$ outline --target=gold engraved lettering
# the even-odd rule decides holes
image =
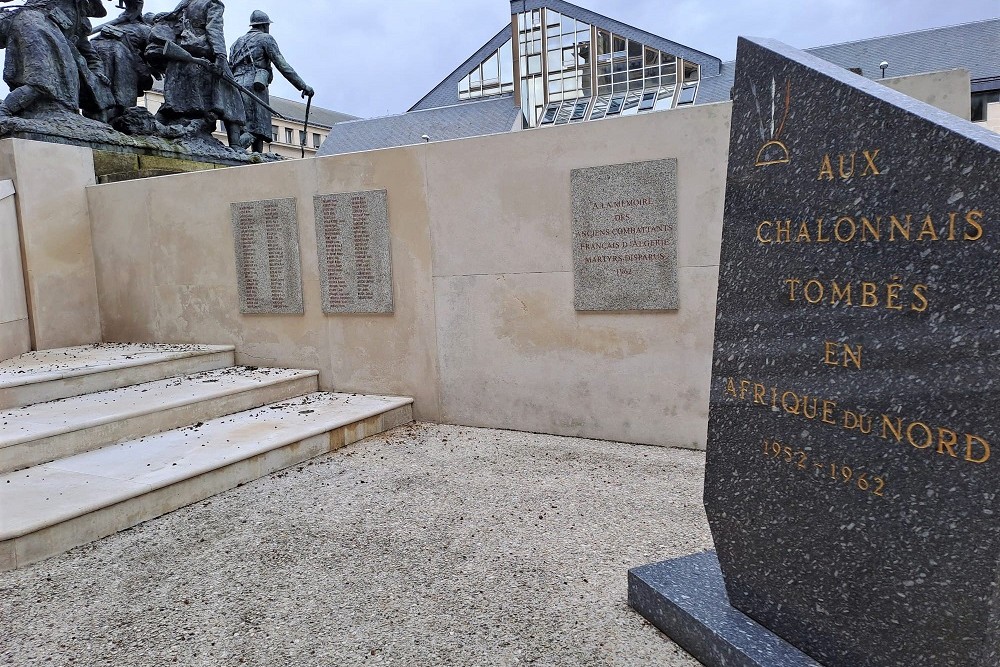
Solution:
[[[839,172],[841,179],[846,180],[853,177],[855,171],[856,157],[856,153],[850,153],[850,171],[845,170],[846,155],[842,154],[839,157]]]
[[[861,282],[862,292],[862,307],[869,308],[876,307],[878,304],[878,299],[877,292],[878,286],[876,283],[866,282]]]
[[[789,301],[796,302],[796,287],[801,284],[802,281],[798,279],[788,279],[784,281],[789,287]]]
[[[834,411],[837,405],[834,401],[823,400],[822,405],[823,403],[822,417],[821,421],[827,424],[836,425],[836,422],[834,418]]]
[[[929,306],[929,302],[926,296],[928,285],[918,284],[913,289],[913,295],[916,300],[911,306],[911,311],[921,313],[926,312]]]
[[[863,155],[866,161],[866,166],[862,176],[874,176],[881,175],[881,172],[876,165],[875,161],[880,152],[880,149],[876,149],[872,152],[867,150],[863,151]]]
[[[964,236],[964,240],[971,241],[976,241],[982,238],[983,234],[983,228],[981,224],[984,216],[984,212],[977,210],[973,210],[966,214],[965,219],[969,227],[975,230],[971,233],[967,230]]]
[[[949,215],[949,229],[948,240],[952,241],[956,240],[956,231],[955,227],[956,223],[956,219],[959,214],[955,212],[951,212]]]
[[[895,282],[887,284],[886,288],[886,308],[892,310],[902,311],[903,307],[898,303],[899,291],[904,286],[900,283]],[[899,281],[898,277],[893,277],[893,281]]]
[[[989,460],[991,455],[991,451],[990,444],[984,439],[974,435],[966,434],[966,455],[965,460],[975,464],[982,464]],[[974,447],[978,447],[982,456],[973,457]]]
[[[729,377],[726,387],[726,393],[731,394],[734,398],[738,398],[738,395],[736,391],[733,379]]]
[[[760,243],[765,244],[770,244],[773,242],[770,237],[764,238],[763,231],[765,227],[769,228],[773,228],[773,223],[769,221],[763,221],[758,225],[757,230],[757,239]]]
[[[831,303],[835,305],[841,302],[846,302],[847,305],[853,305],[852,294],[851,296],[852,287],[852,283],[847,283],[843,289],[838,284],[835,280],[832,283],[832,298]]]
[[[904,445],[913,450],[941,457],[945,460],[982,465],[991,460],[992,446],[985,437],[932,423],[926,420],[881,414],[875,417],[858,410],[841,407],[838,402],[815,396],[801,395],[794,391],[766,385],[745,378],[740,380],[730,377],[725,382],[725,393],[737,401],[744,401],[768,411],[780,410],[789,415],[867,436],[873,439]],[[828,364],[837,365],[838,343],[828,343],[825,356]],[[852,364],[855,356],[860,367],[862,347],[854,346],[854,356],[843,357],[844,364]],[[741,391],[735,390],[738,381]],[[765,400],[769,394],[771,401]],[[876,429],[876,419],[880,422]]]
[[[792,220],[787,220],[785,221],[777,221],[777,242],[781,244],[784,237],[784,243],[789,243],[791,240],[791,232]]]
[[[824,347],[824,356],[823,363],[830,366],[847,368],[854,367],[860,370],[862,366],[863,345],[849,345],[831,341],[826,341]]]
[[[804,221],[801,223],[799,233],[796,239],[796,243],[811,243],[812,241],[809,230],[808,223]]]
[[[937,214],[922,214],[915,223],[913,213],[875,214],[864,212],[836,216],[777,220],[764,220],[756,227],[756,240],[762,244],[801,244],[838,242],[844,244],[879,243],[912,243],[968,241],[977,241],[983,239],[985,214],[982,210],[975,209],[967,211],[953,211]],[[964,229],[958,229],[960,221],[964,221]]]
[[[849,180],[855,176],[857,163],[857,150],[850,153],[842,153],[837,155],[838,173],[840,180]],[[877,176],[882,174],[876,162],[881,149],[861,151],[866,164],[860,177]],[[830,154],[826,154],[822,157],[817,180],[824,180],[833,181],[838,180],[834,173],[833,160]]]
[[[911,237],[911,229],[912,215],[906,214],[904,217],[905,225],[894,215],[890,216],[890,221],[891,225],[890,232],[890,241],[896,241],[896,231],[898,230],[903,238],[909,241]]]
[[[845,216],[837,220],[835,228],[835,236],[837,240],[842,243],[847,243],[853,240],[857,233],[857,226],[853,218]]]
[[[947,454],[954,458],[959,458],[954,450],[958,443],[958,434],[950,429],[940,428],[938,430],[939,435],[938,442],[938,453],[943,455],[947,450]]]
[[[823,232],[824,219],[820,217],[817,221],[817,234],[816,243],[826,243],[831,242],[832,239],[828,236],[824,237]]]
[[[928,311],[930,303],[928,295],[929,286],[922,284],[909,286],[902,282],[898,276],[893,276],[891,280],[885,283],[870,281],[847,281],[831,280],[827,282],[813,278],[787,278],[782,281],[787,288],[787,295],[789,302],[805,301],[809,305],[814,306],[822,304],[836,306],[841,304],[866,308],[882,308],[898,312],[907,311],[921,313]]]
[[[868,241],[869,234],[871,234],[871,239],[877,242],[881,241],[881,224],[882,216],[875,216],[875,224],[873,224],[869,218],[864,216],[861,218],[862,224],[862,228],[861,241]]]
[[[813,279],[806,282],[803,292],[807,302],[811,304],[816,304],[820,303],[824,300],[825,290],[824,285],[818,280]]]
[[[927,215],[924,222],[917,240],[920,241],[924,241],[925,237],[929,240],[935,241],[940,240],[934,226],[933,220],[931,216]]]
[[[823,157],[821,164],[819,175],[817,180],[827,180],[834,181],[835,179],[832,163],[829,155],[828,154]]]

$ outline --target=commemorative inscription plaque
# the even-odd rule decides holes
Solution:
[[[375,313],[393,313],[392,276],[387,195],[384,190],[315,196],[314,201],[323,307],[324,314],[355,313]]]
[[[572,209],[572,230],[575,309],[580,311],[672,310],[678,308],[677,239],[677,159],[663,160],[579,169],[571,171]]]
[[[232,215],[240,309],[241,314],[304,314],[302,289],[300,251],[295,199],[274,199],[270,200],[232,203]]]
[[[1000,663],[1000,449],[997,370],[1000,359],[1000,273],[996,268],[1000,228],[1000,136],[774,41],[739,40],[720,278],[705,490],[705,502],[729,604],[808,656],[718,662],[724,650],[693,639],[691,652],[704,651],[706,664],[796,665],[817,662],[827,667],[997,667]],[[637,608],[652,619],[655,571],[630,573]],[[685,567],[713,569],[703,556]],[[683,623],[662,630],[684,634]]]

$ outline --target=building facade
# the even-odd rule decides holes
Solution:
[[[511,22],[403,115],[347,122],[334,128],[319,154],[334,154],[620,117],[730,100],[736,64],[561,0],[512,0]],[[994,104],[1000,100],[1000,18],[984,21],[807,49],[810,53],[874,80],[962,68],[970,72],[972,101],[969,117],[978,123],[1000,124]]]
[[[264,149],[288,158],[301,158],[304,143],[305,157],[314,157],[328,136],[333,126],[339,122],[358,120],[357,117],[313,105],[310,110],[309,127],[305,128],[305,119],[306,107],[304,103],[271,95],[269,104],[285,118],[274,116],[272,122],[272,142]],[[138,99],[138,105],[144,107],[154,114],[164,102],[162,81],[156,81],[154,88]],[[220,125],[213,135],[223,143],[227,142],[226,132]]]

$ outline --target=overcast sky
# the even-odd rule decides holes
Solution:
[[[510,3],[506,0],[464,0],[445,2],[438,0],[225,0],[227,40],[229,44],[246,31],[251,10],[264,9],[275,23],[271,29],[288,60],[317,92],[315,104],[364,118],[404,112],[510,22]],[[1000,16],[1000,0],[580,0],[575,4],[726,60],[734,59],[737,35],[773,37],[802,48],[966,22]],[[146,11],[167,11],[176,6],[176,0],[146,0]],[[297,94],[279,75],[271,93],[291,98]]]

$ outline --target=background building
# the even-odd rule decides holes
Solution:
[[[282,119],[274,116],[272,122],[272,143],[264,149],[289,158],[302,158],[301,145],[304,139],[306,157],[315,156],[318,149],[326,139],[332,127],[339,122],[357,120],[357,117],[313,105],[310,111],[309,126],[307,131],[304,126],[306,107],[306,103],[271,95],[269,104],[287,119]],[[138,100],[138,104],[155,114],[164,101],[163,81],[156,81],[153,89]],[[216,138],[226,144],[227,138],[224,128],[220,126],[215,133]],[[307,132],[308,136],[302,137]]]
[[[561,0],[512,0],[512,21],[404,114],[338,124],[318,154],[327,155],[573,123],[640,114],[729,100],[735,73],[735,64]],[[814,55],[873,79],[959,69],[971,72],[972,120],[1000,125],[1000,105],[990,114],[990,103],[1000,103],[1000,18],[983,21],[807,49]]]

